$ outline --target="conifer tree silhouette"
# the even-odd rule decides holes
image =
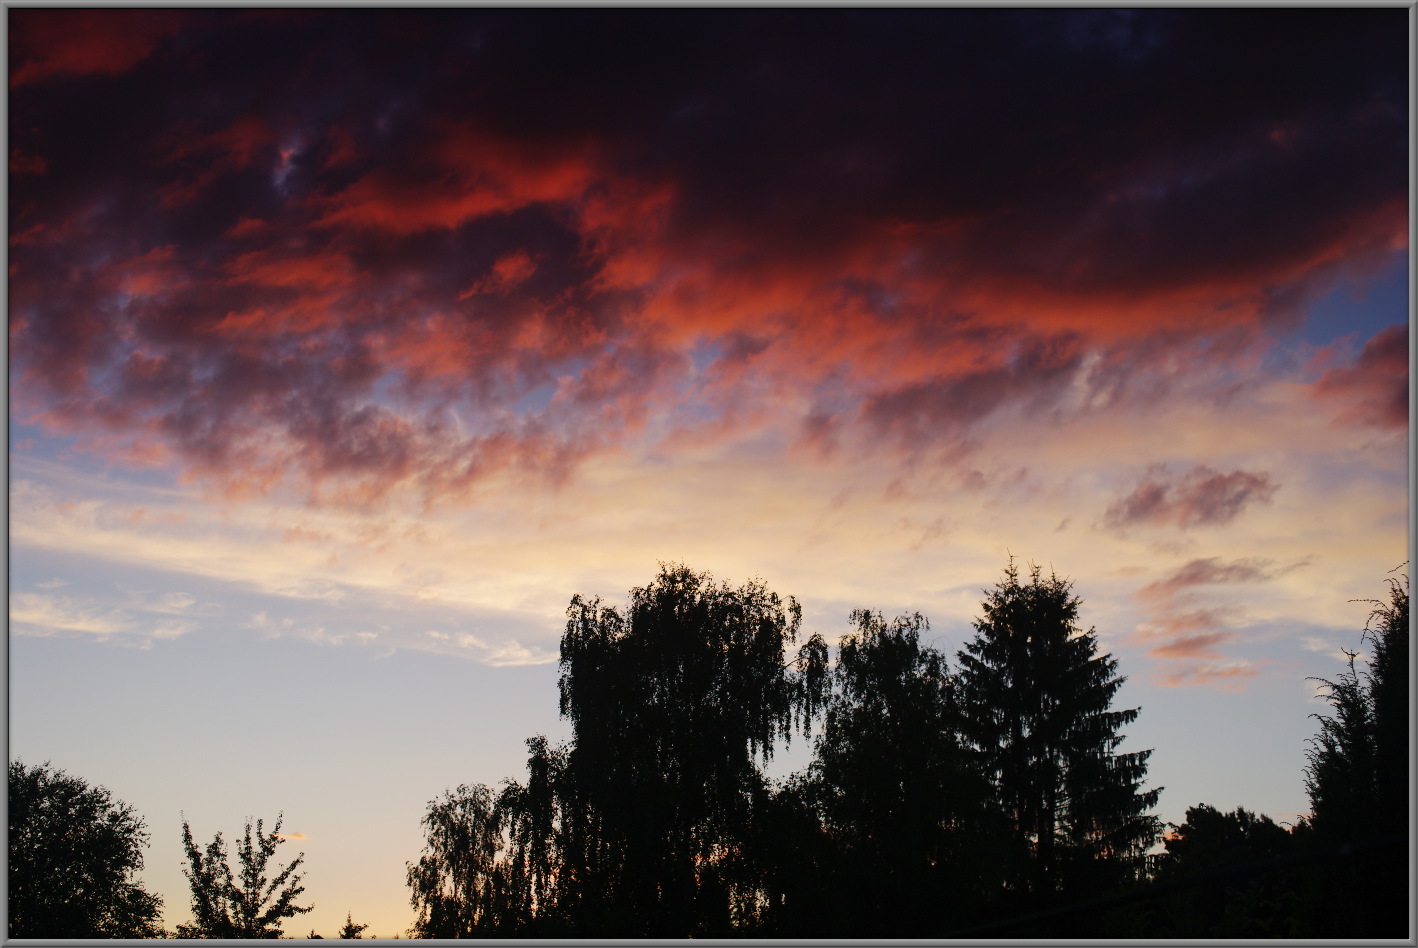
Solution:
[[[1410,626],[1408,577],[1389,580],[1389,602],[1376,601],[1361,639],[1369,644],[1372,653],[1361,671],[1357,652],[1348,652],[1348,670],[1333,680],[1319,678],[1332,713],[1314,715],[1321,725],[1306,756],[1305,784],[1312,808],[1313,828],[1318,845],[1346,847],[1383,838],[1391,842],[1372,853],[1342,856],[1324,869],[1318,887],[1327,897],[1315,904],[1318,937],[1397,938],[1409,936],[1409,911],[1412,889],[1407,862],[1407,840],[1412,830],[1408,801],[1410,756],[1409,685]]]
[[[1036,908],[1056,903],[1060,897],[1102,893],[1144,876],[1146,851],[1158,838],[1160,823],[1150,812],[1161,790],[1142,790],[1150,751],[1118,754],[1122,727],[1136,719],[1138,709],[1111,710],[1112,699],[1125,679],[1116,675],[1117,659],[1098,654],[1095,631],[1078,626],[1079,601],[1070,582],[1031,566],[1029,582],[1023,584],[1012,558],[1001,580],[982,603],[983,615],[974,623],[978,635],[958,654],[964,733],[991,775],[996,802],[1009,819],[1015,837],[1009,886],[1024,905]]]

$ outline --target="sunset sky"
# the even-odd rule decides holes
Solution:
[[[1169,822],[1200,802],[1291,819],[1308,808],[1301,778],[1317,677],[1337,674],[1387,576],[1409,558],[1410,9],[644,11],[9,9],[9,754],[102,783],[148,820],[147,887],[163,896],[168,927],[191,920],[179,835],[184,814],[200,840],[285,811],[285,859],[305,851],[310,914],[286,923],[287,935],[333,934],[348,912],[386,938],[412,924],[403,863],[418,859],[423,806],[449,786],[524,776],[525,737],[570,735],[557,713],[557,645],[573,593],[621,602],[668,560],[798,597],[808,629],[836,641],[854,608],[924,613],[953,668],[983,597],[1011,556],[1074,579],[1084,617],[1128,678],[1119,702],[1142,709],[1123,750],[1155,748],[1148,780]],[[799,741],[771,767],[783,775],[808,760]]]

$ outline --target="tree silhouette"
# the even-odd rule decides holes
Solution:
[[[1145,937],[1184,938],[1226,938],[1305,937],[1307,924],[1299,868],[1274,869],[1273,862],[1298,851],[1296,836],[1266,816],[1240,808],[1226,813],[1206,804],[1187,808],[1185,822],[1172,825],[1164,840],[1166,851],[1155,860],[1155,880],[1164,885],[1197,880],[1200,884],[1180,888],[1148,913],[1149,929]]]
[[[347,912],[347,918],[346,922],[339,931],[337,937],[341,939],[363,939],[362,932],[368,928],[368,924],[356,924],[352,922],[352,912]]]
[[[1391,843],[1363,857],[1344,856],[1328,864],[1317,887],[1331,897],[1319,904],[1317,926],[1322,937],[1407,937],[1411,894],[1406,851],[1410,829],[1409,796],[1409,594],[1407,578],[1389,580],[1389,602],[1375,601],[1362,637],[1373,649],[1365,671],[1358,670],[1357,653],[1348,652],[1348,670],[1333,680],[1319,678],[1333,713],[1314,715],[1321,726],[1307,754],[1305,785],[1311,802],[1314,832],[1319,846],[1345,846],[1377,839],[1390,839]]]
[[[808,727],[824,685],[826,648],[815,635],[787,662],[784,652],[796,642],[802,614],[795,600],[785,602],[756,580],[735,589],[681,566],[662,566],[653,584],[633,590],[625,612],[576,596],[572,599],[561,647],[560,710],[572,722],[574,739],[557,754],[534,744],[528,786],[510,785],[504,796],[514,837],[513,868],[524,867],[540,914],[564,919],[577,934],[672,937],[718,935],[758,923],[764,906],[763,866],[753,852],[754,825],[771,795],[757,762],[770,758],[776,741]],[[552,885],[551,859],[558,868]]]
[[[999,875],[992,858],[999,849],[985,776],[961,744],[961,718],[944,656],[918,641],[929,625],[922,615],[902,616],[888,624],[880,614],[857,609],[850,617],[857,631],[841,638],[815,757],[799,790],[813,800],[824,826],[841,849],[835,858],[835,878],[817,909],[820,922],[831,920],[832,926],[813,933],[882,937],[919,937],[938,933],[978,917],[991,895],[988,880]],[[853,891],[850,902],[835,893]]]
[[[550,748],[544,735],[526,740],[530,752],[526,785],[508,779],[499,800],[499,808],[505,819],[510,853],[511,900],[520,934],[557,935],[570,931],[570,917],[576,913],[576,900],[587,893],[576,882],[585,875],[586,867],[594,863],[593,841],[586,838],[584,825],[576,819],[582,812],[567,776],[567,747]]]
[[[996,799],[1015,833],[1009,888],[1032,908],[1055,903],[1057,894],[1100,893],[1143,877],[1146,851],[1158,837],[1159,821],[1147,811],[1156,804],[1160,790],[1141,790],[1150,751],[1119,755],[1120,728],[1136,719],[1138,709],[1110,711],[1113,697],[1125,679],[1116,676],[1117,660],[1097,653],[1095,631],[1081,629],[1077,622],[1080,600],[1072,594],[1072,583],[1032,566],[1029,583],[1022,584],[1012,558],[995,590],[988,591],[975,637],[958,656],[965,738],[978,752],[992,780]]]
[[[246,820],[244,839],[236,848],[240,869],[240,880],[231,868],[223,835],[219,831],[205,851],[199,850],[193,839],[188,821],[183,820],[183,842],[189,865],[184,871],[192,891],[193,924],[177,926],[178,938],[280,938],[282,920],[311,911],[313,906],[297,906],[294,901],[304,890],[298,870],[304,859],[303,852],[271,880],[266,874],[268,863],[283,840],[279,835],[284,816],[280,814],[270,834],[265,834],[262,820],[256,820],[254,837],[251,819]]]
[[[132,876],[143,867],[142,849],[148,845],[144,822],[129,805],[113,800],[109,791],[52,768],[48,762],[31,768],[16,760],[8,766],[9,861],[8,892],[9,937],[16,938],[163,938],[160,898],[145,891]]]
[[[441,938],[461,938],[495,933],[505,925],[508,886],[507,869],[497,858],[503,847],[500,819],[492,792],[483,784],[462,786],[429,803],[423,822],[426,835],[424,851],[418,862],[407,867],[412,906],[419,912],[410,937]]]

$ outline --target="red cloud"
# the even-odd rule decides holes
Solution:
[[[26,153],[17,147],[12,149],[9,164],[9,170],[14,174],[44,174],[48,169],[48,162],[40,155]]]
[[[171,10],[16,9],[9,12],[11,76],[10,88],[15,89],[53,77],[122,73],[147,58],[164,38],[178,32],[188,19],[187,11]]]
[[[158,189],[163,208],[176,208],[189,204],[221,178],[252,166],[264,155],[273,160],[276,156],[276,133],[263,117],[246,114],[224,128],[204,135],[194,135],[190,126],[177,129],[170,134],[165,160],[178,168],[177,176]]]
[[[306,290],[324,290],[337,286],[352,286],[354,273],[350,261],[344,254],[333,252],[300,253],[277,247],[250,252],[237,257],[227,266],[234,283],[248,282],[267,286]]]
[[[344,189],[317,200],[323,212],[315,225],[322,227],[347,225],[405,235],[432,229],[450,229],[488,215],[508,213],[535,203],[576,201],[595,180],[592,157],[575,150],[530,148],[509,140],[455,130],[431,145],[428,152],[401,164],[372,171]]]
[[[519,249],[497,259],[488,277],[475,283],[468,289],[459,294],[458,299],[461,301],[481,293],[493,293],[504,292],[530,277],[536,270],[536,264],[525,250]]]
[[[681,51],[665,62],[634,12],[587,18],[266,11],[212,20],[208,13],[12,10],[11,352],[18,404],[55,424],[167,445],[186,472],[255,490],[286,482],[370,499],[394,487],[456,494],[483,473],[523,464],[563,475],[666,413],[664,444],[728,436],[785,413],[806,442],[827,446],[852,429],[887,439],[904,455],[924,445],[963,457],[977,425],[1014,407],[1066,420],[1067,404],[1213,366],[1241,366],[1275,315],[1273,295],[1300,298],[1311,273],[1402,245],[1407,181],[1401,114],[1357,116],[1385,86],[1342,65],[1407,76],[1401,42],[1375,55],[1383,29],[1334,13],[1336,26],[1265,49],[1269,71],[1337,49],[1319,87],[1234,96],[1235,81],[1262,71],[1183,17],[1156,25],[1175,40],[1123,68],[1105,57],[1079,72],[1067,46],[1014,47],[1012,20],[985,15],[866,16],[864,33],[826,25],[812,49],[793,42],[793,17],[653,17]],[[1179,476],[1156,468],[1106,512],[1109,527],[1224,525],[1278,489],[1265,472],[1195,469]],[[1178,61],[1215,61],[1221,108],[1197,111],[1189,94],[1138,113],[1074,110],[1123,75],[1168,90]],[[1314,390],[1397,423],[1398,343],[1376,338],[1353,370],[1333,370]],[[998,47],[1001,66],[989,98],[967,104],[951,91],[974,75],[973,50]],[[184,16],[196,25],[182,57],[162,51]],[[848,51],[862,66],[846,75],[836,66]],[[71,78],[64,97],[39,80]],[[107,78],[148,59],[122,83]]]
[[[1404,324],[1387,327],[1367,341],[1356,363],[1351,367],[1329,369],[1312,388],[1315,396],[1321,400],[1346,406],[1338,418],[1346,424],[1362,424],[1406,429],[1409,422],[1409,328]]]

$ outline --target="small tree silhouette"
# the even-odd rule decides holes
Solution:
[[[299,883],[303,875],[296,871],[304,860],[303,852],[273,879],[266,878],[266,866],[283,839],[279,835],[283,819],[280,814],[270,834],[265,834],[262,820],[256,820],[254,838],[250,818],[246,821],[244,839],[237,851],[240,867],[240,883],[229,865],[225,841],[219,831],[203,853],[195,844],[188,822],[183,819],[183,843],[191,868],[183,868],[192,890],[194,924],[177,926],[178,938],[280,938],[281,920],[311,911],[313,906],[297,906],[294,901],[305,889]]]
[[[368,928],[368,924],[356,924],[352,922],[352,912],[347,912],[347,919],[345,924],[340,930],[338,934],[338,938],[343,939],[362,939],[362,932]]]

